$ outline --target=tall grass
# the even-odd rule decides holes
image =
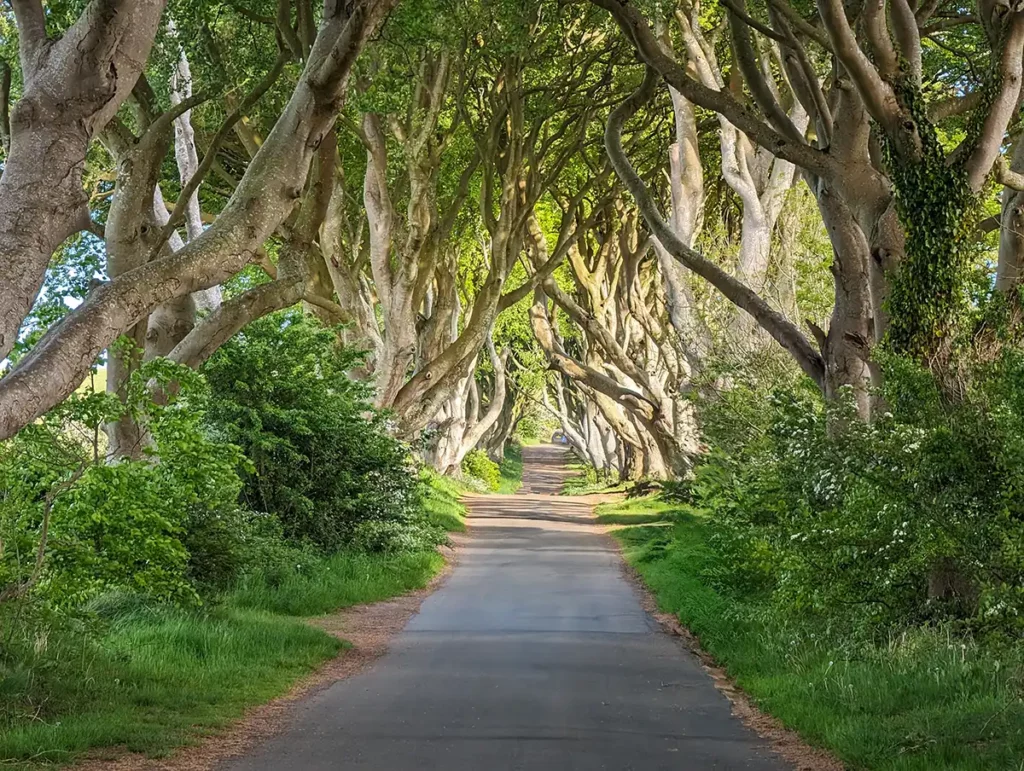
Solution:
[[[153,604],[137,595],[106,595],[70,618],[30,603],[0,605],[0,768],[32,768],[71,761],[83,754],[119,747],[157,757],[208,734],[238,718],[248,706],[269,700],[346,647],[344,642],[298,619],[388,598],[425,586],[444,564],[442,556],[432,551],[385,554],[343,551],[326,558],[302,551],[294,572],[273,580],[263,575],[251,575],[205,607],[191,610]],[[463,529],[464,508],[458,501],[461,488],[441,477],[430,480],[427,506],[431,519],[453,529]]]
[[[726,568],[707,544],[709,521],[693,512],[666,513],[664,508],[646,513],[675,521],[671,527],[640,525],[615,531],[628,559],[654,593],[662,610],[675,613],[758,704],[815,744],[828,748],[852,768],[892,771],[930,771],[944,769],[1017,771],[1024,762],[1024,655],[1020,650],[988,648],[940,629],[916,629],[889,640],[886,644],[854,644],[831,638],[826,631],[794,625],[772,612],[772,607],[720,594],[709,586],[708,577]],[[598,509],[609,521],[644,521],[644,504],[630,503]]]
[[[205,613],[155,609],[113,617],[107,632],[96,639],[68,626],[43,632],[40,627],[22,625],[26,639],[4,647],[0,660],[0,762],[6,768],[65,762],[88,750],[115,746],[159,756],[239,717],[246,706],[268,700],[285,691],[293,681],[338,653],[342,642],[302,622],[234,608],[220,608]]]
[[[297,573],[274,585],[268,584],[262,576],[255,576],[245,581],[226,598],[227,605],[291,616],[312,616],[359,604],[378,601],[415,589],[424,587],[443,565],[444,559],[437,552],[417,552],[380,555],[354,552],[341,552],[317,563],[302,573]]]

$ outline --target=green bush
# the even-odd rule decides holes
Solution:
[[[742,386],[702,410],[712,450],[697,468],[690,488],[695,504],[715,517],[713,544],[726,567],[711,579],[737,595],[764,592],[782,614],[810,619],[837,632],[873,634],[950,619],[977,631],[1020,638],[1024,633],[1024,396],[1024,356],[1008,351],[997,362],[977,367],[961,400],[950,401],[931,375],[910,362],[886,359],[885,402],[891,410],[867,424],[852,416],[852,400],[831,405],[798,390],[767,395]]]
[[[461,467],[463,472],[471,477],[481,481],[487,489],[493,492],[498,490],[501,484],[501,471],[499,465],[490,459],[484,450],[472,450],[463,459]]]
[[[229,441],[240,446],[252,465],[244,472],[241,499],[249,509],[274,513],[282,524],[284,536],[295,543],[307,542],[328,553],[356,541],[382,543],[381,539],[366,538],[364,523],[376,521],[378,529],[424,528],[420,490],[405,446],[387,435],[385,417],[369,408],[366,387],[349,379],[346,372],[358,363],[360,355],[338,345],[336,333],[294,311],[270,316],[251,324],[213,356],[202,370],[211,385],[210,420]]]
[[[0,536],[6,545],[0,560],[0,587],[32,586],[33,591],[57,606],[72,606],[111,589],[124,589],[175,602],[194,603],[198,599],[192,579],[200,578],[205,567],[189,559],[187,525],[236,514],[240,483],[235,468],[243,461],[237,447],[211,438],[203,425],[205,394],[202,379],[186,368],[163,361],[150,362],[133,376],[126,407],[108,394],[77,394],[39,423],[28,427],[0,447]],[[98,442],[82,443],[80,436],[97,437],[102,424],[118,417],[127,408],[147,431],[151,441],[141,460],[105,461],[98,449]],[[159,384],[178,383],[165,403],[154,403],[149,395],[148,383],[154,380]],[[44,521],[48,527],[42,571],[36,570],[36,554],[42,540]]]

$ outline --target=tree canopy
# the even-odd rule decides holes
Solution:
[[[1024,11],[1012,4],[950,0],[723,0],[551,2],[547,0],[67,0],[11,0],[0,12],[2,175],[0,182],[0,440],[10,440],[56,411],[101,367],[108,399],[102,453],[111,466],[163,452],[135,401],[140,374],[161,362],[197,371],[234,395],[218,352],[261,336],[265,366],[276,371],[267,336],[296,341],[296,325],[321,325],[347,352],[344,365],[293,361],[296,351],[281,352],[282,378],[349,378],[372,403],[374,428],[441,473],[456,475],[475,449],[499,459],[518,427],[561,431],[580,459],[607,476],[691,485],[719,450],[744,455],[721,410],[745,414],[744,393],[764,411],[746,418],[758,441],[798,402],[833,453],[846,437],[864,460],[889,421],[921,431],[959,431],[1019,409],[1020,283],[1024,274],[1024,143],[1021,138]],[[181,381],[151,377],[146,382],[154,404],[174,403]],[[253,459],[266,458],[264,427],[235,437]],[[924,572],[970,559],[937,547]],[[1011,448],[988,448],[993,469],[1012,466]],[[299,511],[285,489],[274,506]],[[815,509],[814,495],[785,505]]]

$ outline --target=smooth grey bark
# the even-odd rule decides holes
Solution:
[[[634,198],[653,234],[674,258],[713,285],[731,302],[754,318],[760,326],[791,354],[803,371],[822,387],[824,383],[824,364],[820,355],[797,328],[750,288],[680,241],[662,217],[645,184],[637,174],[625,153],[621,139],[623,125],[653,94],[657,79],[656,73],[649,67],[643,84],[638,91],[613,110],[609,118],[605,133],[605,145],[617,174]]]
[[[0,183],[0,276],[4,277],[0,299],[0,360],[7,356],[16,342],[19,329],[36,299],[52,255],[66,238],[91,226],[82,179],[87,149],[99,130],[109,122],[134,87],[153,44],[166,0],[93,0],[74,23],[58,40],[46,37],[44,12],[40,0],[21,0],[14,4],[20,39],[20,55],[24,85],[23,94],[10,112],[10,145]]]
[[[167,355],[173,360],[196,369],[246,325],[269,314],[295,305],[304,299],[318,303],[317,307],[334,306],[329,297],[316,297],[317,268],[323,261],[314,241],[326,215],[333,188],[336,148],[335,135],[330,131],[320,144],[307,185],[296,213],[289,221],[288,234],[281,250],[274,280],[266,284],[258,285],[221,304],[184,335]]]
[[[390,133],[397,141],[403,153],[404,179],[408,184],[408,201],[404,218],[400,218],[392,200],[384,117],[370,112],[363,116],[361,137],[367,149],[367,164],[364,182],[364,201],[369,227],[369,262],[383,315],[383,338],[376,374],[376,406],[384,408],[392,407],[415,361],[418,347],[416,320],[433,277],[436,261],[468,190],[469,178],[465,175],[445,217],[438,210],[438,189],[441,154],[444,144],[438,133],[438,122],[447,98],[450,62],[444,54],[437,57],[424,54],[412,97],[413,106],[406,121],[390,120]]]
[[[996,290],[1004,294],[1009,294],[1019,286],[1024,276],[1024,190],[1006,185],[1002,192],[998,259],[995,286]],[[1014,143],[1009,171],[1018,174],[1024,173],[1024,141],[1018,136]]]
[[[154,117],[149,114],[150,105],[141,103],[147,98],[141,95],[134,105],[143,131],[138,138],[116,118],[102,133],[101,138],[116,162],[117,171],[114,190],[104,231],[108,276],[114,280],[143,265],[148,254],[159,245],[159,235],[167,215],[158,186],[162,164],[172,141],[173,112]],[[122,344],[108,350],[107,391],[124,400],[129,379],[140,363],[148,340],[147,319],[143,318],[126,331]],[[146,443],[144,432],[131,415],[127,413],[105,427],[108,440],[108,458],[140,458]]]
[[[70,394],[84,378],[100,352],[162,302],[223,283],[246,264],[257,260],[262,243],[292,211],[305,183],[312,158],[324,135],[331,130],[345,91],[353,63],[367,39],[393,5],[394,0],[369,0],[342,8],[330,0],[325,5],[324,20],[302,74],[285,109],[249,167],[217,221],[200,236],[169,257],[157,259],[101,286],[79,307],[46,334],[38,344],[0,383],[0,439],[9,437]]]

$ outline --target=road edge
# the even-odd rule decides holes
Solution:
[[[350,644],[339,654],[297,681],[283,694],[246,710],[243,715],[224,727],[198,739],[195,743],[182,745],[165,758],[153,758],[127,751],[105,759],[87,758],[67,766],[74,771],[214,771],[225,763],[254,750],[265,742],[284,731],[293,723],[300,703],[322,692],[336,683],[362,673],[388,652],[392,641],[418,611],[423,601],[446,582],[458,565],[458,551],[465,534],[452,534],[450,546],[439,548],[446,563],[425,587],[379,602],[353,606],[336,612],[306,619],[308,623]]]
[[[694,657],[711,679],[716,689],[728,699],[733,714],[746,726],[767,742],[769,749],[798,771],[845,771],[846,765],[828,751],[811,745],[796,732],[788,728],[777,718],[759,708],[718,663],[701,645],[699,638],[683,625],[674,614],[661,611],[654,595],[639,573],[627,560],[621,542],[610,533],[623,526],[609,525],[604,533],[614,544],[619,557],[622,574],[633,590],[645,612],[656,621],[660,629],[674,640],[684,652]]]

